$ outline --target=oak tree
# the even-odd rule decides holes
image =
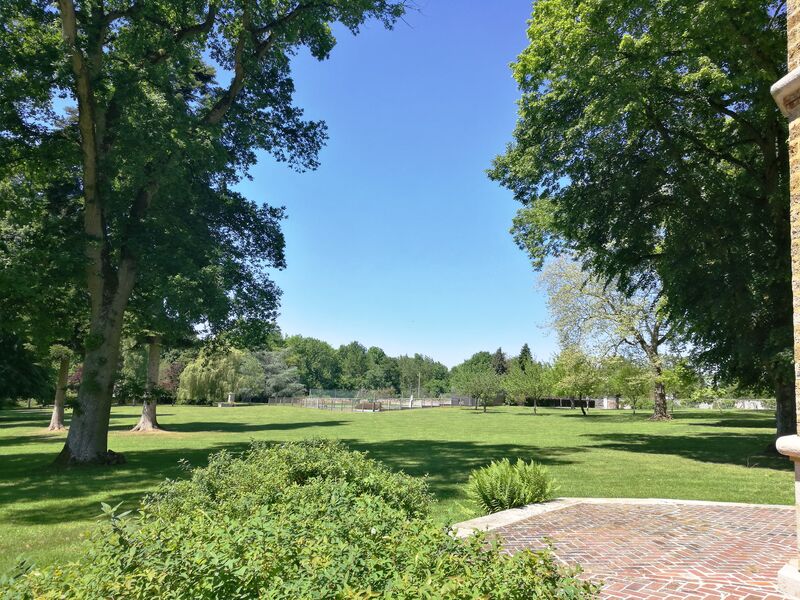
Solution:
[[[10,160],[37,155],[40,139],[58,133],[73,150],[70,159],[80,170],[85,282],[90,307],[81,380],[75,412],[60,462],[83,463],[106,461],[108,423],[124,316],[137,284],[148,273],[150,257],[173,244],[171,224],[194,211],[196,199],[208,194],[223,199],[256,160],[256,150],[263,150],[299,169],[316,167],[318,151],[325,138],[324,124],[304,120],[301,110],[292,104],[291,56],[302,46],[318,59],[326,58],[336,42],[330,24],[338,22],[355,33],[371,17],[390,27],[405,9],[401,2],[387,0],[274,1],[258,0],[59,0],[56,8],[47,0],[11,0],[0,5],[0,61],[9,76],[0,89],[3,110],[1,142],[3,153]],[[235,241],[243,263],[251,263],[250,275],[266,286],[266,268],[280,262],[251,248],[254,239],[247,235]],[[236,222],[236,214],[205,224],[220,238],[237,226],[249,233],[251,222]],[[62,110],[53,100],[63,96]]]
[[[785,4],[763,0],[685,0],[605,2],[586,0],[540,0],[535,3],[528,27],[529,44],[512,67],[522,95],[513,143],[495,162],[491,174],[523,203],[514,225],[515,237],[539,267],[546,256],[571,249],[603,278],[618,277],[624,287],[648,286],[646,274],[655,273],[664,289],[670,314],[680,322],[705,361],[746,385],[769,383],[777,396],[777,432],[795,433],[790,270],[787,124],[771,98],[769,87],[786,72]]]

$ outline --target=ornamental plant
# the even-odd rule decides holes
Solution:
[[[493,461],[490,465],[473,471],[469,479],[469,493],[484,512],[493,513],[503,510],[551,500],[555,491],[555,486],[547,470],[543,465],[533,462],[526,462],[520,459],[514,464],[505,458],[499,461]]]
[[[165,482],[157,492],[144,499],[136,514],[124,515],[107,506],[108,521],[96,532],[94,542],[87,554],[66,565],[45,569],[30,568],[5,582],[7,598],[248,599],[367,598],[485,598],[502,599],[563,598],[581,599],[595,597],[596,587],[575,577],[576,573],[556,565],[549,551],[519,553],[513,557],[501,554],[498,544],[478,535],[462,541],[429,518],[432,500],[424,480],[393,472],[361,453],[348,451],[338,442],[310,441],[276,445],[256,444],[239,457],[223,451],[210,457],[208,467],[194,469],[188,479]]]

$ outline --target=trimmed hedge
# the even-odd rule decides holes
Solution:
[[[210,457],[208,467],[195,469],[188,480],[165,482],[156,493],[145,498],[136,516],[117,515],[106,506],[110,520],[100,528],[87,555],[68,565],[29,570],[6,582],[6,598],[266,599],[467,598],[519,599],[546,598],[591,598],[597,590],[555,564],[549,552],[523,552],[509,558],[481,535],[460,541],[428,517],[432,500],[424,481],[391,471],[379,463],[334,442],[314,441],[277,445],[255,444],[239,458],[223,451]]]

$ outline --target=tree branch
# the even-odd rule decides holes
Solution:
[[[278,37],[276,31],[290,23],[309,10],[324,7],[327,3],[318,3],[310,2],[305,4],[301,2],[288,12],[264,26],[257,28],[251,26],[249,12],[246,4],[242,16],[242,31],[239,36],[234,56],[234,76],[231,81],[228,88],[211,108],[202,121],[207,124],[215,125],[221,122],[234,103],[238,95],[244,87],[246,78],[245,60],[246,34],[250,35],[254,47],[253,56],[254,60],[261,61],[272,46],[277,43]],[[266,33],[270,34],[265,39],[260,41],[260,36]]]
[[[214,2],[210,2],[208,10],[204,22],[194,24],[178,30],[173,33],[173,37],[176,44],[192,37],[210,32],[216,19],[218,12],[218,5]],[[153,54],[148,58],[152,64],[157,64],[165,60],[169,57],[169,53],[161,49]]]

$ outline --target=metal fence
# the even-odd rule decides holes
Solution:
[[[457,397],[423,398],[384,398],[376,400],[361,398],[312,397],[274,398],[269,400],[267,405],[284,406],[291,406],[343,412],[375,412],[457,406],[475,406],[476,401],[471,398]]]

